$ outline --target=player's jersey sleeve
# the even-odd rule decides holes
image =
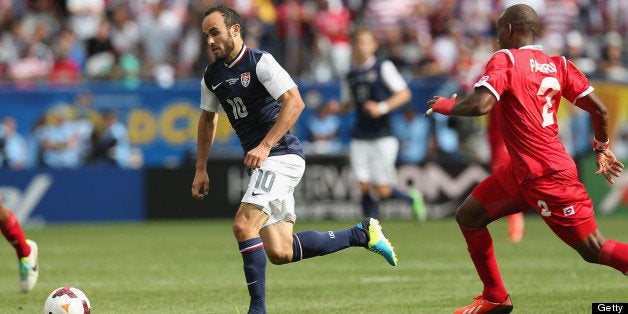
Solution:
[[[201,81],[201,89],[200,108],[206,111],[214,112],[218,112],[220,107],[217,99],[215,95],[210,91],[205,82],[204,77]]]
[[[561,64],[565,67],[565,72],[564,76],[562,96],[572,103],[574,103],[577,99],[585,96],[593,91],[593,87],[589,85],[588,79],[586,77],[572,62],[567,60],[563,57],[559,57],[563,60],[560,60]]]
[[[474,89],[481,86],[485,87],[491,91],[498,101],[500,100],[502,94],[508,89],[509,75],[509,70],[514,63],[514,58],[510,51],[504,49],[496,52],[493,55],[486,65],[484,74],[476,84],[475,82]]]
[[[381,70],[382,79],[387,88],[393,93],[395,93],[407,88],[407,83],[397,69],[393,63],[389,60],[382,61]]]
[[[277,99],[287,91],[296,86],[295,83],[287,72],[278,63],[273,56],[267,53],[264,53],[257,64],[256,69],[257,76],[260,82],[274,99]]]

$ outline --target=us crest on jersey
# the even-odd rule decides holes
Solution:
[[[242,86],[247,87],[249,85],[250,81],[250,72],[246,72],[241,74],[241,82]]]

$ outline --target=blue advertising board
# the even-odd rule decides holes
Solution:
[[[114,110],[126,127],[131,145],[139,149],[145,166],[164,166],[169,167],[182,165],[190,152],[194,153],[199,115],[200,81],[192,79],[177,81],[172,87],[165,89],[151,82],[145,82],[137,87],[129,88],[121,83],[111,82],[89,83],[74,86],[58,87],[47,86],[15,87],[0,87],[0,118],[11,115],[17,121],[18,132],[28,138],[39,121],[60,105],[73,106],[79,94],[87,93],[91,95],[93,109],[98,110],[108,109]],[[323,84],[311,84],[299,83],[301,94],[307,106],[293,130],[299,137],[306,140],[308,135],[303,122],[322,104],[339,97],[339,84],[334,82]],[[213,152],[223,156],[241,156],[242,150],[226,117],[222,115],[219,120]],[[438,80],[422,82],[412,82],[410,86],[413,92],[413,98],[410,105],[424,111],[427,102],[442,82]],[[340,132],[341,139],[348,142],[351,125],[351,116],[347,116]]]
[[[144,178],[142,170],[126,170],[106,168],[88,168],[77,170],[24,170],[18,171],[0,170],[0,192],[4,205],[12,210],[20,221],[34,223],[65,222],[139,221],[144,219]]]

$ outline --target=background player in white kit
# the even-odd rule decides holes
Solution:
[[[245,154],[244,165],[252,170],[249,185],[236,214],[233,229],[243,259],[245,276],[250,298],[249,313],[265,313],[265,280],[266,256],[273,264],[284,264],[311,257],[329,254],[352,246],[365,247],[383,256],[394,267],[397,263],[397,257],[392,246],[383,233],[379,222],[372,218],[364,219],[354,227],[343,230],[321,232],[309,230],[293,234],[293,226],[296,219],[293,192],[304,172],[305,160],[299,140],[289,132],[304,108],[304,104],[296,85],[286,71],[266,52],[249,48],[244,45],[241,33],[242,22],[240,16],[230,8],[219,6],[206,11],[202,26],[212,53],[216,60],[206,67],[201,86],[201,114],[199,121],[196,171],[192,187],[192,195],[202,200],[209,192],[209,178],[205,168],[215,134],[219,108],[223,108],[243,147]]]

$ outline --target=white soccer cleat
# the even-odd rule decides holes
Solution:
[[[20,282],[20,290],[25,293],[29,292],[34,287],[37,282],[38,278],[38,249],[37,245],[34,241],[27,239],[26,242],[31,247],[31,252],[29,256],[20,258],[19,262]]]

